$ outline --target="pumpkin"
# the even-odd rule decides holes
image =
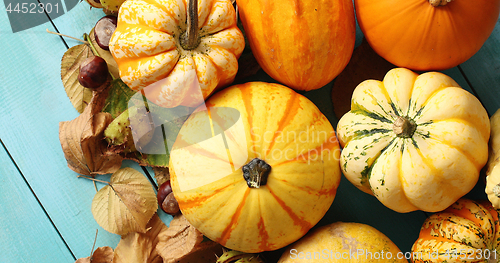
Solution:
[[[447,263],[460,262],[498,262],[500,245],[500,228],[498,212],[486,201],[474,201],[467,199],[460,199],[445,210],[439,213],[434,214],[427,218],[423,224],[418,238],[412,246],[412,262],[418,263],[449,262]]]
[[[480,171],[487,161],[490,127],[487,113],[477,98],[462,88],[450,77],[438,72],[429,72],[419,75],[407,69],[397,68],[389,70],[382,81],[367,80],[358,85],[353,92],[350,111],[339,120],[337,130],[340,143],[343,148],[341,158],[341,167],[346,178],[362,191],[372,194],[385,206],[398,212],[407,212],[418,210],[434,212],[443,210],[471,190],[478,180]]]
[[[187,8],[186,0],[126,0],[120,8],[117,26],[110,41],[110,50],[118,65],[121,79],[131,88],[136,91],[143,90],[146,97],[154,103],[164,107],[189,106],[199,106],[215,89],[229,85],[234,80],[238,67],[237,60],[243,51],[245,43],[243,35],[236,25],[236,11],[229,0],[209,0],[189,1],[194,4]],[[187,18],[192,18],[188,27]]]
[[[278,263],[306,262],[325,262],[329,263],[352,262],[364,263],[373,262],[385,262],[390,263],[403,262],[408,263],[404,255],[394,243],[384,234],[373,227],[365,224],[346,222],[338,222],[320,227],[312,231],[295,243],[288,247],[281,257]]]
[[[359,26],[365,37],[373,49],[381,56],[396,66],[423,71],[448,69],[463,63],[475,54],[485,42],[493,30],[498,19],[500,8],[500,0],[483,0],[471,1],[453,0],[355,0],[356,15]]]
[[[486,179],[486,186],[485,191],[489,200],[492,204],[495,209],[500,209],[500,150],[500,110],[498,110],[493,115],[490,120],[491,132],[489,144],[489,159],[487,164]]]
[[[172,148],[169,167],[172,190],[182,212],[192,225],[210,239],[230,249],[252,253],[279,249],[293,242],[301,237],[322,218],[333,202],[340,180],[340,148],[333,128],[327,119],[310,100],[283,85],[260,82],[251,82],[227,88],[213,95],[206,103],[207,107],[199,107],[184,123]]]
[[[307,91],[320,88],[332,81],[346,66],[353,52],[355,40],[355,30],[356,26],[352,0],[302,0],[298,1],[282,0],[237,0],[240,18],[252,51],[259,64],[266,73],[274,79],[294,89]]]

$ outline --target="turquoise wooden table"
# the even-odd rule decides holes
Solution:
[[[0,0],[0,66],[0,210],[0,262],[73,262],[78,258],[90,256],[97,228],[98,234],[95,246],[116,246],[120,237],[101,229],[93,218],[90,207],[95,192],[93,182],[77,178],[77,174],[68,168],[61,147],[58,136],[59,122],[71,120],[78,116],[78,112],[71,105],[64,90],[60,77],[61,58],[65,51],[80,42],[48,34],[46,29],[78,37],[89,31],[103,14],[101,10],[91,9],[87,3],[78,1],[39,1],[60,8],[57,14],[55,10],[39,15],[25,13],[21,22],[15,22],[17,27],[26,27],[14,33],[12,22],[9,18],[9,3],[22,3],[18,1]],[[403,214],[396,213],[384,207],[373,197],[360,192],[343,177],[334,204],[319,224],[337,221],[346,221],[366,223],[380,230],[396,243],[403,252],[408,252],[417,237],[422,223],[429,214],[420,211]],[[478,97],[491,115],[500,107],[500,25],[498,21],[494,32],[476,55],[458,67],[445,71],[463,87]],[[314,101],[335,127],[337,121],[330,98],[333,82],[320,89],[304,94]],[[468,197],[475,199],[485,198],[484,185],[481,180]],[[133,162],[125,162],[124,166],[132,167],[152,178],[152,171],[142,168]],[[247,80],[273,80],[261,71]],[[276,254],[270,253],[264,256],[271,262],[276,259]],[[358,27],[356,46],[360,44],[362,37]],[[34,0],[24,0],[29,4],[39,4]],[[35,21],[35,25],[21,24]],[[170,217],[162,215],[167,223]]]

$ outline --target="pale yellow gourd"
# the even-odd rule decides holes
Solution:
[[[487,164],[486,181],[486,187],[485,191],[487,195],[489,200],[492,204],[495,209],[500,209],[500,153],[500,110],[496,110],[498,111],[492,116],[490,120],[491,128],[491,135],[489,145],[489,159]]]
[[[320,262],[329,263],[355,262],[358,263],[379,262],[392,263],[407,262],[405,256],[393,242],[386,236],[375,228],[365,224],[341,222],[337,222],[332,224],[321,227],[311,232],[285,250],[278,263]]]
[[[358,85],[352,96],[351,110],[340,119],[337,130],[340,143],[344,147],[341,157],[341,167],[346,178],[357,187],[365,192],[372,194],[387,207],[399,212],[408,212],[416,210],[435,212],[443,210],[471,190],[478,180],[480,171],[488,160],[488,141],[490,133],[490,125],[487,113],[476,97],[460,87],[452,78],[437,72],[429,72],[419,75],[407,69],[397,68],[388,72],[382,81],[368,80]]]

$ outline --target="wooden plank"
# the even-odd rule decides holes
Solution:
[[[4,147],[0,145],[0,198],[1,202],[0,209],[0,245],[3,251],[0,255],[0,262],[71,262],[75,260],[70,251],[59,235],[19,172],[14,165],[7,153]]]
[[[480,50],[471,58],[460,66],[471,85],[476,91],[480,99],[490,115],[494,113],[500,106],[500,35],[500,19],[499,19],[491,35]]]
[[[0,131],[0,136],[33,190],[73,253],[77,258],[89,256],[94,239],[95,229],[100,229],[96,246],[117,246],[120,236],[108,233],[98,226],[93,218],[90,208],[95,191],[92,183],[76,177],[75,173],[68,168],[62,152],[58,137],[59,122],[73,119],[79,115],[73,108],[64,91],[60,78],[60,64],[61,58],[66,49],[59,37],[45,33],[46,28],[55,29],[48,23],[13,34],[10,29],[6,16],[0,16],[0,32],[2,36],[0,55],[4,59],[0,65],[0,78],[2,79],[0,103],[0,121],[3,127]],[[70,11],[78,13],[78,9],[88,9],[83,4]]]

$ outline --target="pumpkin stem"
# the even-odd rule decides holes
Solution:
[[[271,170],[271,166],[264,161],[258,158],[255,158],[242,167],[243,176],[247,183],[248,187],[253,188],[259,188],[267,183],[268,176]]]
[[[393,125],[393,130],[398,137],[405,138],[411,138],[413,135],[417,127],[416,123],[411,119],[407,117],[403,117],[399,116],[396,120]]]
[[[443,6],[447,4],[453,0],[429,0],[429,2],[433,7],[442,6]]]
[[[500,198],[500,184],[498,184],[494,186],[492,190],[494,195],[498,198]]]
[[[200,41],[198,37],[199,30],[198,27],[198,0],[188,0],[187,21],[187,31],[181,35],[180,40],[180,44],[183,49],[188,50],[192,50],[198,47]]]

